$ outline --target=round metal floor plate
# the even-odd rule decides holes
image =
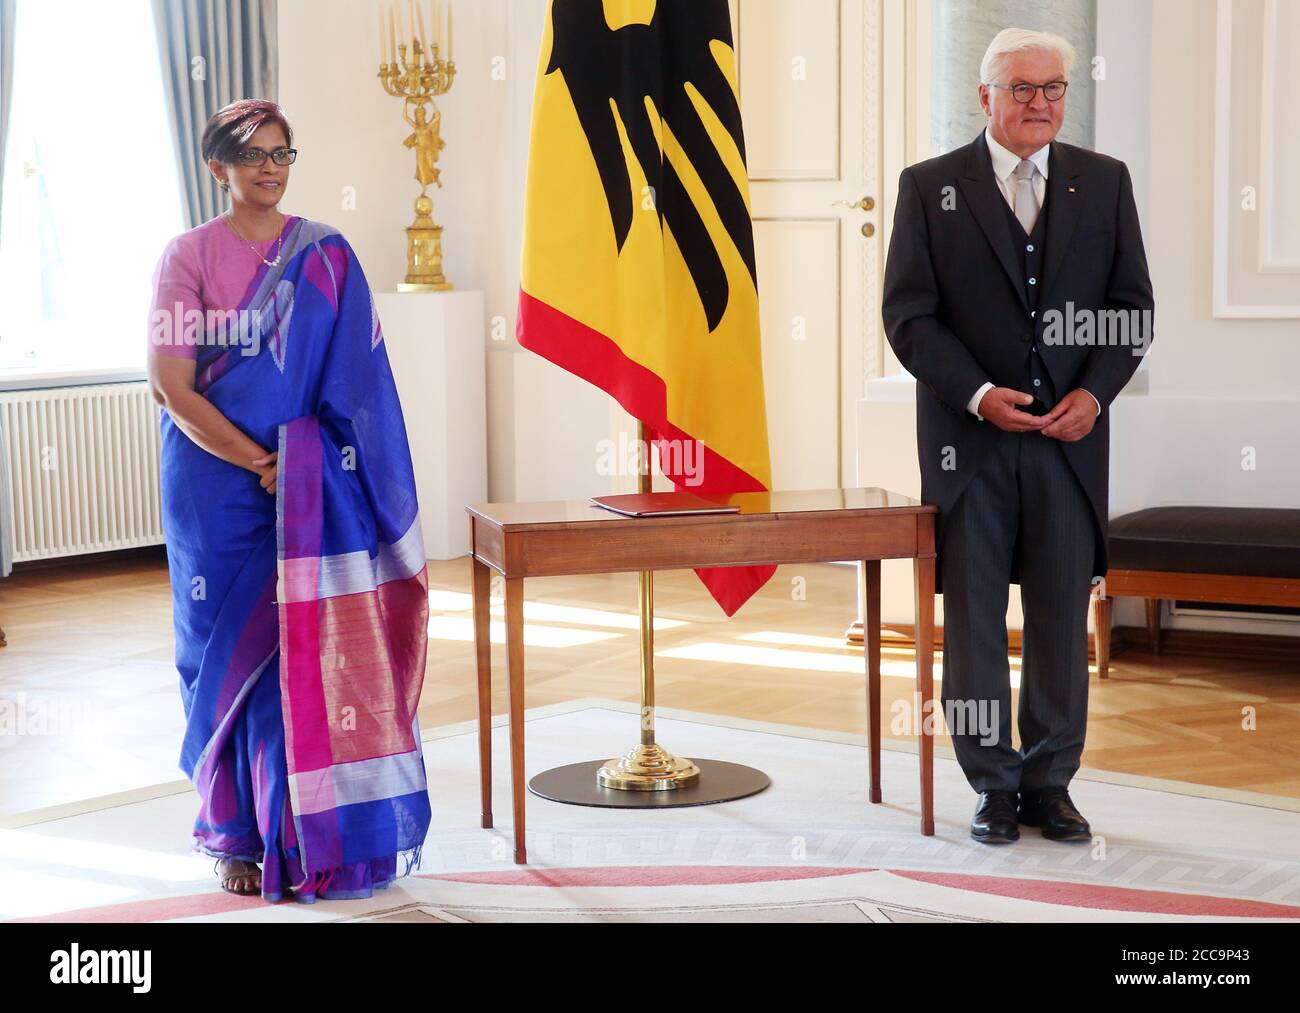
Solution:
[[[528,783],[529,790],[539,797],[566,804],[610,808],[674,808],[715,804],[755,795],[771,785],[770,778],[760,770],[724,761],[691,759],[700,769],[699,779],[694,785],[680,789],[653,791],[635,791],[606,788],[597,783],[597,772],[610,760],[587,761],[551,769],[535,776]]]

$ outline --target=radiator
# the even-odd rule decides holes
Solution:
[[[9,509],[9,531],[13,563],[163,544],[159,487],[159,408],[144,382],[43,390],[0,392],[0,429],[8,474],[7,503],[0,502],[0,510]]]

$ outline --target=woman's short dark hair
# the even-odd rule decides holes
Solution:
[[[269,101],[245,99],[237,101],[223,108],[210,119],[205,127],[202,138],[202,155],[205,162],[215,160],[225,164],[233,164],[238,154],[248,143],[253,134],[267,122],[278,124],[284,132],[287,145],[292,146],[293,140],[292,131],[281,107]]]

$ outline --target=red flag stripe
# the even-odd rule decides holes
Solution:
[[[663,378],[626,356],[616,341],[521,290],[517,326],[518,343],[613,396],[631,415],[645,423],[649,440],[669,439],[681,445],[695,440],[667,418],[667,390]],[[702,483],[687,487],[682,470],[664,472],[674,485],[702,495],[726,496],[733,493],[769,491],[765,485],[702,442]],[[697,574],[727,615],[732,615],[773,576],[775,566],[696,569]],[[661,463],[680,463],[681,455],[661,456]]]

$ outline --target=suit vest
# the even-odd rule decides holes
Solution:
[[[1035,402],[1020,409],[1035,415],[1045,414],[1056,403],[1057,397],[1050,375],[1043,361],[1037,326],[1038,321],[1039,297],[1044,284],[1042,275],[1050,200],[1045,199],[1036,221],[1032,234],[1026,235],[1025,230],[999,190],[1000,203],[1003,207],[1020,273],[1022,289],[1032,314],[1029,323],[1031,340],[1026,359],[1023,390],[1033,395]]]

